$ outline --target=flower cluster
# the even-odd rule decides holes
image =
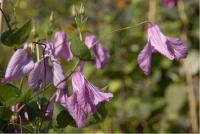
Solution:
[[[95,113],[97,108],[102,101],[108,101],[114,96],[110,93],[104,93],[100,91],[100,89],[88,81],[85,77],[83,73],[84,65],[86,61],[79,61],[79,71],[74,71],[71,76],[72,78],[72,85],[73,91],[72,95],[69,95],[66,78],[65,79],[64,71],[60,63],[60,59],[64,59],[65,61],[69,61],[73,59],[73,55],[70,49],[70,43],[64,31],[55,32],[53,40],[47,40],[41,43],[44,53],[40,60],[34,63],[32,44],[30,43],[25,43],[23,49],[19,49],[14,53],[9,62],[5,75],[5,77],[1,82],[7,83],[11,83],[22,78],[24,75],[28,76],[28,83],[30,87],[36,90],[40,90],[52,82],[56,89],[56,93],[53,99],[49,104],[47,110],[48,114],[47,115],[51,122],[53,110],[53,102],[58,102],[62,105],[67,109],[69,113],[75,121],[78,127],[82,127],[86,124],[87,118],[90,113]],[[98,69],[102,69],[108,61],[109,57],[109,53],[101,44],[94,35],[90,35],[85,37],[85,45],[94,53],[95,57],[93,61],[97,68]]]

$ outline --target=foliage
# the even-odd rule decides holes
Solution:
[[[21,128],[23,132],[60,132],[73,133],[80,132],[95,133],[99,132],[110,133],[124,133],[135,132],[139,133],[182,132],[182,133],[191,132],[191,121],[189,113],[189,105],[187,91],[187,82],[185,75],[188,70],[183,67],[184,63],[190,66],[189,71],[192,72],[195,97],[199,98],[199,57],[198,53],[199,49],[199,27],[198,23],[199,15],[199,6],[198,1],[193,0],[189,1],[185,0],[185,12],[189,19],[187,23],[187,31],[189,54],[187,59],[180,62],[170,61],[159,55],[154,54],[152,64],[152,75],[148,77],[144,75],[137,65],[137,55],[143,48],[147,40],[146,36],[147,34],[145,25],[140,25],[135,28],[116,32],[111,32],[117,29],[134,25],[143,21],[147,20],[148,4],[147,0],[85,0],[80,1],[60,0],[15,0],[9,0],[4,3],[5,12],[9,15],[11,19],[16,19],[14,25],[18,24],[19,28],[14,27],[10,30],[7,29],[6,23],[3,24],[3,32],[1,39],[4,45],[0,45],[0,78],[3,78],[9,59],[14,51],[11,45],[20,46],[28,39],[37,39],[50,38],[49,33],[60,26],[64,29],[73,45],[71,49],[76,57],[87,61],[92,61],[93,57],[88,48],[83,45],[78,36],[73,36],[76,31],[76,27],[74,24],[74,18],[71,14],[74,5],[84,3],[86,17],[88,15],[86,26],[82,26],[83,33],[89,31],[97,35],[104,47],[108,48],[111,56],[108,63],[102,71],[96,71],[95,65],[89,64],[85,64],[85,74],[91,81],[100,87],[108,86],[105,90],[113,93],[114,97],[110,102],[104,104],[98,108],[98,112],[90,117],[87,124],[84,128],[76,128],[74,121],[67,111],[59,104],[55,103],[52,122],[53,125],[49,124],[48,119],[43,116],[44,110],[55,90],[51,85],[47,90],[39,94],[28,87],[26,77],[24,77],[23,88],[21,88],[21,81],[17,81],[13,85],[9,84],[0,84],[0,128],[1,132],[13,132],[14,127],[18,133]],[[162,0],[157,1],[156,22],[166,34],[175,37],[181,37],[184,25],[176,5],[174,8],[168,8],[163,4]],[[21,109],[28,112],[23,116],[28,116],[30,122],[27,121],[26,117],[21,117],[24,123],[20,129],[20,122],[14,119],[16,113],[12,113],[10,106],[17,104],[27,104]],[[66,62],[62,61],[63,68],[68,75],[75,65],[74,61]],[[53,10],[54,15],[54,22],[50,22],[49,16]],[[16,5],[15,13],[13,13],[13,7],[12,2]],[[71,83],[67,84],[71,89]],[[199,99],[195,100],[199,105]],[[15,122],[12,124],[8,125],[10,122]],[[26,21],[32,18],[31,21]]]

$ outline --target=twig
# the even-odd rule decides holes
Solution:
[[[153,22],[154,23],[156,19],[156,0],[148,0],[149,7],[148,12],[148,21]]]
[[[189,65],[185,62],[184,61],[184,66],[186,74],[187,89],[188,95],[189,106],[190,110],[190,114],[192,130],[193,133],[197,133],[198,131],[198,123],[197,118],[198,120],[197,114],[197,110],[196,108],[197,106],[195,98],[194,91],[193,80],[191,71]],[[188,19],[185,11],[184,2],[183,0],[178,0],[177,7],[178,5],[178,11],[180,16],[181,22],[182,20],[183,29],[181,35],[182,40],[186,42],[188,42],[187,34],[188,24]]]
[[[11,26],[7,17],[1,7],[0,10],[3,15],[7,25],[10,31],[12,30]]]

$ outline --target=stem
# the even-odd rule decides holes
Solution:
[[[193,81],[191,72],[189,71],[190,69],[188,68],[184,71],[186,71],[186,75],[187,87],[188,96],[190,111],[190,115],[192,126],[192,131],[193,133],[197,133],[198,131],[198,124],[197,119],[198,119],[197,115],[197,111],[196,106],[197,106],[194,93]]]
[[[0,14],[0,35],[2,32],[2,14]],[[3,0],[0,0],[0,8],[3,8]]]
[[[149,3],[148,15],[148,19],[149,21],[154,23],[156,19],[156,0],[149,0],[148,3],[149,1],[148,5]]]
[[[192,74],[191,71],[190,66],[192,65],[188,65],[187,62],[183,62],[184,67],[185,69],[186,75],[187,89],[189,105],[189,109],[191,121],[192,131],[193,133],[197,133],[198,131],[198,123],[197,118],[198,120],[197,113],[197,105],[195,97],[193,82]],[[183,28],[181,32],[181,37],[183,41],[188,42],[187,32],[188,30],[188,20],[189,22],[187,15],[185,11],[184,2],[183,0],[178,0],[177,3],[178,10],[182,24]]]
[[[136,28],[141,25],[148,23],[148,24],[152,25],[153,23],[149,21],[144,21],[142,22],[141,22],[131,26],[120,28],[112,31],[102,36],[102,38],[116,32],[122,31],[134,28]],[[97,44],[99,41],[98,39],[97,41],[93,43],[93,45]]]
[[[37,62],[39,62],[40,58],[39,47],[38,42],[36,45],[36,50]]]
[[[12,30],[11,26],[7,17],[1,7],[0,10],[3,15],[7,25],[10,31]]]

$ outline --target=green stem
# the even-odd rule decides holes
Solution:
[[[37,58],[37,62],[39,62],[40,58],[39,46],[40,45],[36,44],[36,52]]]
[[[12,28],[7,17],[1,7],[0,10],[1,11],[3,15],[7,25],[10,31],[12,30]]]

